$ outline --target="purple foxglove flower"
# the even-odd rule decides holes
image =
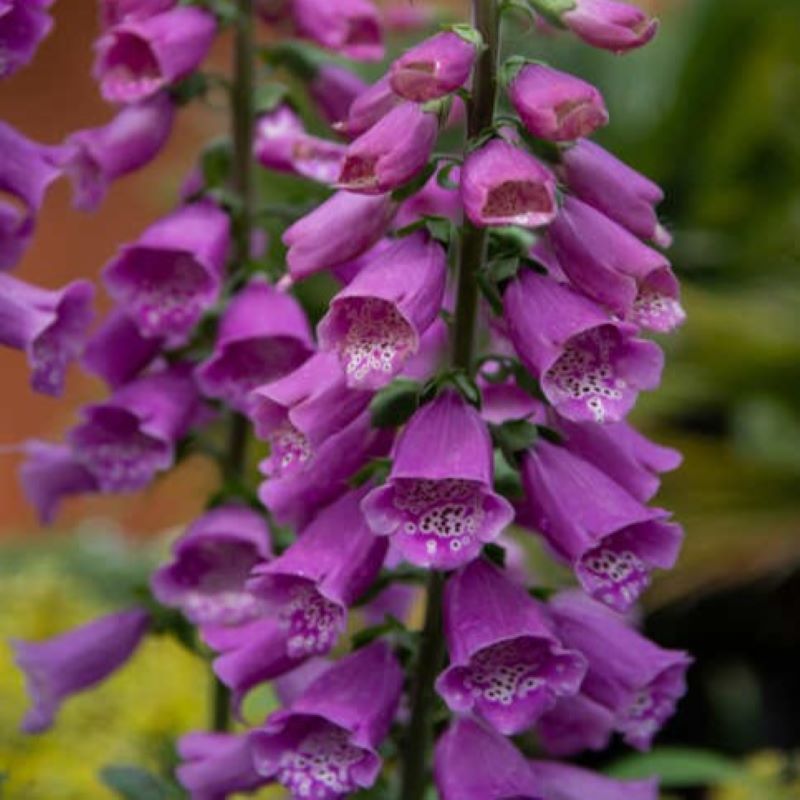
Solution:
[[[169,469],[174,461],[175,444],[188,430],[199,410],[199,397],[189,368],[181,364],[159,372],[146,375],[120,388],[105,402],[84,407],[83,412],[84,421],[71,431],[68,437],[75,456],[95,477],[101,492],[127,492],[140,490],[149,484],[157,472]]]
[[[162,604],[180,609],[193,624],[233,626],[242,624],[262,615],[265,605],[244,586],[252,569],[271,557],[270,534],[264,519],[253,510],[241,506],[229,505],[216,508],[206,513],[193,523],[173,547],[173,559],[154,573],[151,582],[154,595]]]
[[[636,326],[612,319],[592,301],[552,279],[527,270],[509,284],[504,297],[505,313],[511,339],[521,360],[539,380],[544,394],[560,415],[575,421],[618,422],[633,408],[639,390],[653,390],[659,384],[664,355],[656,344],[636,337]]]
[[[126,107],[107,125],[74,133],[66,141],[63,167],[66,174],[72,179],[74,192],[73,206],[82,211],[94,211],[100,206],[112,181],[141,168],[154,159],[164,146],[171,133],[175,114],[174,106],[167,93],[161,93],[147,101]]]
[[[592,141],[583,139],[563,152],[561,166],[565,182],[573,194],[641,238],[654,240],[660,244],[668,244],[664,237],[668,235],[659,223],[655,208],[663,199],[663,191],[654,183]]]
[[[269,169],[299,175],[322,183],[331,184],[336,181],[340,172],[346,149],[344,145],[307,134],[301,120],[287,106],[283,106],[261,117],[258,123],[255,146],[255,154],[261,165]]]
[[[367,625],[378,625],[383,623],[390,617],[403,622],[407,621],[411,611],[420,598],[420,588],[402,583],[393,583],[364,605],[361,611]]]
[[[415,5],[410,5],[407,0],[397,0],[383,6],[382,10],[385,27],[389,30],[395,32],[410,32],[419,31],[428,27],[435,22],[437,11],[431,8],[426,8]]]
[[[556,70],[542,64],[527,64],[521,68],[511,82],[508,89],[510,100],[525,126],[534,136],[551,141],[566,141],[588,136],[608,123],[609,117],[602,95],[594,86],[576,76]]]
[[[47,188],[61,173],[55,165],[60,151],[56,148],[43,146],[29,140],[10,126],[0,121],[0,150],[4,157],[0,160],[0,270],[10,269],[20,260],[33,235],[38,213],[42,205]]]
[[[568,278],[578,289],[639,326],[661,332],[669,331],[684,322],[685,314],[679,302],[679,286],[668,262],[662,254],[644,244],[626,229],[590,206],[573,197],[568,197],[559,214],[547,231],[555,254]]]
[[[537,739],[548,754],[559,757],[570,756],[588,749],[598,751],[607,749],[614,731],[615,719],[611,711],[587,697],[584,693],[580,693],[575,696],[560,698],[555,707],[542,716],[536,726]]]
[[[163,342],[156,338],[143,337],[132,320],[123,312],[116,310],[111,313],[86,343],[82,358],[82,365],[86,371],[104,380],[110,388],[115,389],[130,381],[151,364],[161,351]]]
[[[83,280],[74,281],[60,290],[50,290],[35,286],[8,275],[0,274],[0,344],[21,350],[26,354],[31,370],[31,385],[34,391],[53,396],[60,396],[64,390],[65,374],[69,364],[79,356],[89,326],[93,318],[94,287],[90,282]]]
[[[9,77],[31,62],[41,42],[49,33],[54,22],[47,10],[52,4],[53,0],[0,0],[0,79]]]
[[[362,135],[372,127],[392,110],[403,103],[403,99],[392,91],[388,74],[367,88],[352,101],[346,118],[335,127],[348,136],[354,137]]]
[[[294,23],[300,35],[324,47],[354,60],[367,61],[379,61],[385,56],[379,12],[373,3],[368,0],[292,0],[291,10]]]
[[[398,95],[408,100],[422,103],[443,97],[464,86],[469,79],[476,56],[476,47],[456,32],[444,31],[433,36],[408,50],[390,66],[389,74],[392,90]]]
[[[287,262],[292,279],[298,280],[325,269],[331,269],[355,258],[378,242],[386,232],[397,207],[389,195],[367,196],[341,191],[335,194],[311,212],[288,228],[283,236],[283,242],[288,247]]]
[[[591,423],[576,423],[560,418],[555,421],[555,426],[564,438],[564,444],[571,452],[594,465],[641,502],[647,502],[657,493],[659,485],[659,474],[676,469],[682,461],[682,455],[674,449],[661,446],[647,439],[626,422],[622,422],[601,426]]]
[[[435,320],[442,306],[446,279],[446,254],[440,245],[420,232],[398,240],[394,246],[365,268],[333,298],[327,313],[317,326],[320,348],[337,352],[349,386],[353,388],[376,389],[388,383],[419,350],[420,338]]]
[[[351,107],[356,98],[369,87],[358,75],[339,65],[328,63],[321,66],[308,86],[310,95],[326,120],[332,125],[343,122],[347,119]]]
[[[219,398],[232,407],[244,412],[249,409],[249,394],[257,385],[279,378],[300,366],[310,355],[314,346],[309,326],[302,308],[292,296],[276,289],[265,280],[257,276],[234,297],[222,317],[213,354],[197,368],[196,375],[199,387],[206,396]]]
[[[647,16],[642,10],[631,4],[614,0],[576,0],[575,7],[560,16],[561,22],[584,41],[593,46],[620,53],[639,47],[647,43],[655,36],[658,26],[658,21]]]
[[[110,28],[125,22],[143,20],[168,10],[177,5],[178,0],[100,0],[100,13],[101,23],[104,28]]]
[[[194,71],[206,57],[216,34],[216,22],[213,15],[196,7],[180,6],[143,19],[126,20],[107,31],[96,43],[96,57],[93,71],[95,79],[99,81],[103,99],[113,103],[129,104],[144,100]]]
[[[398,211],[395,221],[395,229],[401,229],[415,222],[424,216],[444,217],[458,223],[462,215],[462,206],[460,194],[457,188],[445,188],[439,184],[436,174],[421,189],[402,203]],[[450,170],[448,179],[457,186],[460,181],[461,169],[456,167]]]
[[[523,756],[510,741],[470,717],[456,717],[437,742],[434,759],[434,774],[440,800],[542,800],[542,796],[528,764]]]
[[[615,718],[615,727],[629,745],[641,750],[649,749],[655,735],[674,712],[677,701],[686,692],[685,673],[693,660],[684,652],[660,648],[629,626],[625,619],[576,591],[567,591],[560,594],[551,600],[549,607],[559,635],[565,643],[583,653],[588,660],[589,668],[582,691],[593,700],[611,711]]]
[[[629,609],[649,583],[653,568],[670,569],[676,562],[682,539],[681,526],[666,521],[668,513],[660,509],[648,509],[596,467],[560,446],[541,440],[524,457],[522,476],[531,521],[557,555],[571,565],[585,591],[598,600],[621,612]]]
[[[75,459],[71,449],[67,445],[50,443],[37,440],[26,441],[22,448],[26,458],[19,471],[20,481],[27,500],[35,509],[40,523],[46,525],[52,523],[62,497],[98,491],[97,482],[93,475]]]
[[[373,394],[347,387],[336,353],[321,352],[313,356],[293,372],[276,381],[257,388],[250,396],[250,416],[254,423],[257,436],[270,442],[270,475],[282,475],[300,469],[326,439],[344,428],[364,411]]]
[[[449,351],[450,338],[448,326],[441,317],[437,317],[421,337],[418,351],[406,363],[401,376],[422,382],[426,381],[434,375],[442,365]]]
[[[298,667],[275,680],[273,687],[277,698],[282,706],[288,706],[301,696],[312,683],[332,666],[334,662],[322,657],[313,657],[301,663]]]
[[[124,246],[117,257],[104,268],[103,275],[108,292],[123,307],[145,337],[167,337],[170,344],[183,344],[203,313],[218,300],[229,244],[229,216],[210,202],[201,202],[182,207],[148,228],[136,243]]]
[[[493,491],[493,467],[492,446],[488,430],[480,415],[457,394],[449,390],[416,412],[399,436],[395,445],[392,470],[388,482],[368,494],[362,505],[368,524],[377,535],[393,535],[393,544],[408,561],[419,566],[447,570],[463,565],[477,557],[483,545],[496,539],[513,518],[513,510],[508,501]]]
[[[613,800],[658,800],[659,795],[657,779],[633,780],[616,780],[584,768],[562,763],[536,760],[528,763],[543,800]]]
[[[383,456],[389,451],[392,435],[386,430],[372,429],[369,411],[365,411],[343,429],[325,440],[310,457],[301,460],[302,468],[277,475],[271,474],[276,465],[270,457],[260,465],[261,472],[269,477],[259,488],[259,497],[279,524],[292,524],[299,527],[305,525],[319,508],[333,501],[348,489],[347,480],[371,459]]]
[[[287,653],[296,658],[313,655],[323,655],[331,650],[346,627],[348,607],[364,593],[380,571],[387,549],[386,541],[375,537],[364,521],[359,505],[367,488],[348,493],[320,512],[309,525],[304,528],[295,542],[278,558],[255,569],[248,585],[249,591],[265,605],[267,614],[274,615],[288,632]]]
[[[462,172],[460,186],[465,213],[472,223],[478,227],[513,225],[534,228],[549,224],[558,212],[555,194],[556,183],[554,175],[535,158],[519,148],[501,139],[494,139],[467,155]]]
[[[319,677],[286,709],[272,713],[263,726],[251,734],[256,770],[265,777],[275,779],[296,798],[312,797],[316,800],[338,800],[354,791],[372,786],[381,770],[381,759],[376,749],[386,735],[396,712],[403,685],[403,672],[387,644],[378,641],[341,659]]]
[[[28,693],[32,704],[20,726],[25,733],[40,733],[51,727],[62,703],[73,695],[99,684],[126,662],[138,647],[149,626],[149,615],[143,611],[135,609],[105,616],[67,632],[43,641],[12,641],[16,663],[26,676]]]
[[[223,800],[234,793],[254,791],[267,782],[255,771],[249,738],[245,735],[218,733],[193,732],[181,737],[176,746],[182,763],[176,768],[176,776],[179,782],[193,800]]]
[[[339,179],[339,186],[347,190],[367,194],[378,194],[393,190],[410,180],[426,166],[438,134],[438,122],[435,115],[425,111],[417,104],[406,102],[390,111],[371,128],[352,142],[347,148]]]
[[[563,647],[549,626],[546,613],[537,601],[530,597],[524,587],[507,577],[504,572],[485,561],[476,560],[457,573],[446,584],[444,600],[444,628],[451,664],[437,679],[436,688],[452,711],[463,714],[474,711],[502,734],[513,735],[528,730],[543,713],[553,707],[558,697],[577,693],[586,671],[586,660],[577,652]]]
[[[481,381],[482,406],[481,413],[483,419],[490,423],[499,425],[510,420],[526,419],[536,424],[546,424],[546,408],[543,403],[533,397],[514,382],[492,383]]]

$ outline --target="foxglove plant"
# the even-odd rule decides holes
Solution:
[[[215,460],[221,484],[131,607],[43,643],[14,645],[34,702],[23,726],[32,733],[49,727],[61,702],[103,680],[130,657],[145,633],[171,634],[209,663],[213,684],[209,731],[188,732],[179,740],[176,779],[194,800],[215,800],[277,782],[296,800],[339,800],[368,789],[375,798],[463,800],[655,800],[656,781],[619,782],[557,759],[606,746],[616,733],[634,748],[647,749],[684,691],[688,654],[660,648],[634,629],[631,612],[655,571],[675,565],[683,533],[667,511],[651,506],[662,473],[679,466],[679,453],[649,441],[625,420],[641,391],[657,389],[665,357],[646,332],[668,333],[684,321],[677,280],[662,250],[671,239],[656,215],[661,189],[588,138],[610,120],[601,92],[585,79],[515,55],[499,65],[502,14],[523,4],[473,0],[473,21],[428,35],[394,60],[371,86],[343,60],[379,60],[385,47],[380,10],[369,0],[101,0],[95,74],[103,98],[122,107],[107,125],[75,132],[60,146],[40,145],[0,125],[0,268],[16,267],[30,241],[48,186],[63,174],[72,181],[76,208],[95,211],[119,177],[144,167],[162,148],[182,106],[220,87],[230,93],[231,141],[208,144],[175,206],[119,251],[102,273],[114,306],[91,334],[91,285],[80,280],[57,292],[1,276],[0,342],[26,352],[37,391],[58,394],[71,360],[103,380],[108,395],[85,407],[63,443],[26,441],[20,479],[44,523],[73,495],[140,491],[192,452]],[[648,42],[657,22],[618,0],[527,0],[532,13],[596,46],[620,53]],[[0,0],[0,75],[25,65],[50,26],[47,2]],[[551,592],[528,569],[521,541],[534,536],[574,573],[573,587]],[[218,30],[233,28],[232,75],[197,72]],[[248,718],[247,694],[270,680],[281,706],[264,720]],[[425,10],[392,7],[386,29],[425,27]],[[292,189],[266,177],[271,203],[259,199],[262,173],[288,172]],[[331,290],[322,309],[306,289],[309,279]],[[534,734],[532,760],[507,737]],[[257,49],[255,17],[275,29]],[[461,126],[464,144],[454,149],[443,129]],[[425,596],[422,630],[407,624]],[[300,204],[299,184],[320,203]],[[503,91],[513,115],[496,114]],[[288,31],[306,43],[277,41]],[[256,72],[258,54],[270,71]]]

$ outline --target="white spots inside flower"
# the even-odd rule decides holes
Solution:
[[[522,699],[546,686],[546,681],[539,674],[543,668],[545,652],[524,638],[500,643],[479,651],[471,660],[464,681],[465,686],[475,699],[502,706],[510,706],[515,700]]]
[[[602,326],[590,330],[571,339],[558,359],[547,373],[547,379],[554,394],[555,405],[560,402],[577,401],[584,403],[597,423],[604,423],[608,413],[608,404],[621,400],[628,385],[626,381],[615,374],[615,358],[620,336],[612,326]]]
[[[101,490],[110,492],[135,491],[145,487],[163,465],[165,444],[137,430],[123,433],[116,437],[111,432],[92,430],[77,447],[76,454],[79,459],[96,478]]]
[[[288,630],[287,649],[288,655],[293,658],[325,654],[334,646],[343,626],[345,612],[340,606],[324,597],[311,584],[304,583],[293,586],[288,600],[280,612],[279,619],[281,623]]]
[[[291,792],[293,798],[313,800],[335,800],[360,788],[353,776],[353,769],[368,756],[364,750],[350,743],[348,731],[327,722],[321,722],[295,746],[281,755],[276,776],[279,783]]]
[[[388,382],[402,367],[405,362],[416,350],[416,337],[412,328],[392,303],[375,298],[358,298],[344,301],[339,310],[344,322],[345,331],[336,346],[350,382],[374,388]]]
[[[663,724],[672,714],[674,709],[674,702],[672,698],[665,694],[658,692],[652,687],[644,687],[638,692],[629,706],[621,715],[622,719],[620,726],[630,739],[646,746]]]
[[[485,220],[512,221],[524,225],[534,225],[543,215],[547,215],[554,211],[554,203],[552,197],[543,183],[526,180],[503,181],[489,191],[481,212]]]
[[[378,157],[364,157],[357,155],[350,155],[345,157],[339,178],[339,182],[344,186],[353,190],[374,188],[378,183],[378,177],[376,173]]]
[[[630,316],[631,321],[645,328],[661,332],[668,332],[684,321],[685,313],[679,301],[675,298],[648,286],[644,286],[640,290],[632,309]]]
[[[582,556],[577,568],[578,576],[588,592],[597,599],[616,610],[624,611],[636,600],[650,582],[650,572],[646,564],[630,550],[616,550],[602,545]]]
[[[405,517],[401,529],[404,534],[421,539],[428,555],[435,556],[441,548],[447,548],[451,553],[455,553],[472,544],[480,532],[484,518],[483,497],[480,485],[472,481],[450,479],[446,480],[398,480],[395,485],[393,506]]]
[[[303,466],[310,458],[312,454],[311,446],[306,436],[289,422],[287,419],[272,432],[269,437],[271,448],[272,477],[278,477],[295,472]]]
[[[36,390],[48,394],[59,394],[63,389],[65,372],[69,363],[76,355],[77,347],[70,347],[70,342],[61,339],[49,328],[44,334],[35,340],[32,347],[33,381]]]

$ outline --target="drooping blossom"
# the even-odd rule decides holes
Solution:
[[[660,332],[668,332],[682,323],[686,317],[679,301],[679,286],[667,260],[662,254],[646,245],[626,229],[595,209],[574,197],[567,197],[558,216],[548,229],[548,235],[556,257],[572,283],[581,291],[637,325]]]
[[[473,224],[480,227],[513,225],[534,228],[549,224],[558,212],[555,194],[556,184],[554,175],[543,164],[523,150],[501,139],[493,139],[467,156],[461,173],[460,191],[465,213]]]
[[[110,28],[128,21],[143,20],[168,10],[177,5],[178,0],[99,0],[101,25],[105,28]]]
[[[61,173],[56,165],[58,149],[41,145],[28,139],[9,125],[0,121],[0,150],[3,154],[0,164],[0,269],[4,270],[14,267],[22,256],[34,233],[37,216],[42,206],[47,188]]]
[[[529,729],[540,716],[554,705],[558,697],[577,693],[586,671],[586,661],[577,651],[564,648],[552,631],[545,612],[538,602],[529,596],[524,587],[509,578],[497,567],[479,559],[465,566],[446,583],[444,599],[444,629],[451,665],[437,679],[436,688],[452,711],[461,714],[474,712],[504,735],[517,734]]]
[[[263,776],[276,780],[296,797],[313,797],[317,800],[337,800],[353,792],[373,785],[380,771],[381,761],[377,749],[387,733],[395,715],[403,684],[403,671],[386,643],[379,641],[343,657],[320,676],[288,708],[270,714],[264,726],[253,731],[251,738],[256,768]]]
[[[585,591],[598,600],[621,612],[629,609],[650,582],[651,573],[654,568],[669,569],[676,563],[683,536],[681,527],[668,521],[669,514],[663,510],[646,507],[596,467],[563,447],[541,439],[524,455],[522,477],[526,498],[526,517],[544,537],[554,553],[571,566]]]
[[[82,411],[83,420],[69,433],[69,440],[77,460],[91,472],[102,492],[128,492],[140,490],[149,484],[156,474],[173,466],[176,442],[186,433],[199,411],[198,393],[188,365],[177,364],[169,368],[143,376],[121,387],[106,401],[84,407]]]
[[[309,93],[324,117],[333,126],[347,119],[351,107],[356,98],[369,87],[360,77],[350,70],[337,64],[327,63],[320,66],[308,86]]]
[[[206,57],[216,33],[216,21],[212,14],[197,7],[179,6],[157,14],[140,19],[128,19],[107,30],[96,43],[96,54],[93,72],[95,79],[99,82],[102,95],[108,102],[126,104],[141,102],[194,71]]]
[[[0,79],[9,77],[31,62],[40,44],[52,29],[53,21],[48,11],[54,0],[0,0]]]
[[[112,181],[143,167],[158,155],[171,134],[175,112],[173,103],[166,93],[161,93],[149,100],[123,108],[110,123],[101,127],[78,131],[67,138],[62,164],[64,171],[72,179],[74,192],[73,205],[81,211],[94,211],[100,206]]]
[[[423,103],[446,96],[465,85],[469,79],[476,56],[476,46],[456,32],[444,31],[414,46],[393,62],[389,70],[390,84],[394,92],[407,100]]]
[[[658,21],[650,17],[637,6],[617,0],[576,0],[574,7],[560,16],[560,21],[579,37],[590,45],[617,53],[625,52],[642,46],[650,41],[656,34],[658,27]]]
[[[394,190],[411,179],[424,168],[428,161],[438,134],[438,121],[435,114],[426,111],[415,103],[405,102],[391,110],[368,130],[352,142],[347,148],[338,181],[339,186],[350,191],[368,194],[378,194]]]
[[[419,349],[421,337],[434,321],[442,306],[446,277],[446,255],[441,245],[419,232],[399,240],[363,269],[331,301],[328,312],[319,323],[318,334],[321,349],[337,352],[349,387],[376,390],[390,381]]]
[[[348,493],[318,513],[310,524],[300,531],[297,540],[279,557],[256,568],[248,584],[249,591],[264,604],[267,614],[273,615],[288,631],[287,647],[290,656],[295,657],[324,654],[330,651],[345,630],[349,606],[362,595],[377,576],[386,554],[386,541],[374,536],[364,520],[359,505],[367,490],[363,488]]]
[[[437,13],[436,9],[417,4],[413,5],[406,0],[395,0],[386,4],[382,8],[384,22],[387,29],[394,32],[411,32],[421,30],[428,27],[435,21]]]
[[[567,141],[591,135],[594,131],[608,123],[609,117],[602,95],[593,85],[571,74],[559,71],[542,64],[527,64],[520,69],[510,83],[508,89],[509,98],[525,126],[533,135],[551,141]]]
[[[255,567],[271,557],[270,533],[265,520],[252,509],[230,504],[212,509],[196,520],[174,544],[172,560],[158,569],[150,580],[154,595],[164,605],[179,608],[192,623],[199,626],[212,625],[231,626],[243,624],[262,615],[265,607],[245,586],[247,578]]]
[[[659,383],[663,364],[663,354],[655,343],[637,337],[637,328],[633,325],[613,319],[591,300],[550,278],[527,269],[509,284],[504,296],[504,306],[509,335],[521,360],[539,381],[544,394],[560,415],[575,421],[616,422],[622,419],[634,405],[639,391],[655,389]]]
[[[290,295],[277,290],[261,277],[256,277],[237,293],[226,309],[219,323],[214,351],[198,368],[196,374],[199,387],[205,395],[224,400],[229,406],[244,412],[249,409],[250,391],[260,384],[279,378],[295,369],[306,360],[313,350],[313,342],[306,316],[297,301]]]
[[[31,705],[22,723],[22,730],[27,733],[42,733],[52,725],[61,705],[73,695],[99,684],[128,661],[142,640],[149,626],[149,615],[142,610],[134,609],[108,615],[42,642],[12,640],[16,663],[25,674]]]
[[[288,248],[287,263],[291,277],[297,281],[325,269],[332,269],[355,258],[374,245],[386,232],[396,209],[396,205],[389,194],[370,196],[340,191],[288,228],[283,235],[283,242]]]
[[[365,133],[392,110],[404,102],[391,88],[389,76],[387,74],[365,89],[351,102],[346,119],[335,126],[337,130],[351,137],[356,137]]]
[[[403,202],[399,208],[394,223],[395,229],[401,229],[412,224],[425,216],[447,218],[459,225],[462,215],[462,204],[460,194],[458,189],[461,178],[461,170],[457,166],[448,170],[448,180],[452,187],[440,185],[440,177],[441,169],[427,181],[421,189]]]
[[[370,0],[292,0],[291,9],[292,18],[299,34],[324,47],[349,58],[361,61],[377,61],[383,59],[384,49],[379,11]]]
[[[621,800],[658,800],[659,794],[658,780],[654,778],[639,780],[617,780],[587,769],[564,763],[551,761],[535,760],[527,763],[543,800]]]
[[[103,279],[110,294],[136,324],[144,336],[168,338],[170,344],[183,344],[202,314],[218,300],[229,246],[229,216],[211,202],[199,202],[182,207],[149,227],[135,243],[122,247],[118,255],[103,269]]]
[[[478,412],[452,391],[446,391],[416,412],[399,436],[394,447],[392,469],[387,483],[373,490],[365,499],[362,506],[367,522],[376,534],[392,536],[392,543],[405,559],[418,566],[447,570],[453,569],[476,558],[484,544],[496,539],[513,518],[513,509],[507,500],[493,491],[492,446],[488,430]]]
[[[63,392],[66,371],[71,362],[80,355],[88,328],[93,318],[94,287],[89,281],[77,280],[58,290],[51,290],[32,285],[8,275],[0,274],[0,344],[21,350],[26,355],[31,371],[31,385],[34,391],[57,397]]]

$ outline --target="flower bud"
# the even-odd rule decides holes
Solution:
[[[647,43],[655,36],[658,26],[658,21],[649,17],[640,9],[634,5],[616,0],[575,0],[575,8],[561,15],[560,20],[574,33],[590,45],[617,53],[622,53],[642,46]]]

